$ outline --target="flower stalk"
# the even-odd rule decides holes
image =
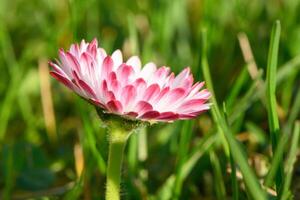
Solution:
[[[147,125],[148,123],[126,119],[121,117],[117,115],[107,113],[100,109],[96,107],[97,112],[99,117],[104,125],[108,128],[109,147],[107,167],[106,188],[106,195],[105,193],[106,200],[120,200],[120,193],[121,171],[122,165],[125,147],[128,139],[132,133],[136,131],[140,128]]]
[[[107,171],[106,200],[119,200],[120,198],[120,189],[121,171],[124,151],[129,134],[126,130],[121,128],[113,127],[111,129],[109,141],[109,151],[108,160]]]

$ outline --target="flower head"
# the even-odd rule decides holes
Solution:
[[[82,97],[88,100],[106,113],[116,114],[126,118],[147,121],[173,121],[179,119],[187,119],[196,117],[201,113],[209,109],[209,105],[207,102],[211,94],[207,89],[200,90],[203,86],[205,82],[198,82],[193,85],[193,77],[190,71],[190,68],[186,68],[176,76],[171,72],[169,67],[158,67],[151,62],[142,67],[140,59],[136,56],[133,56],[124,63],[121,51],[119,50],[114,51],[112,55],[107,55],[106,51],[102,48],[98,47],[98,43],[95,38],[92,42],[88,43],[83,41],[79,44],[72,44],[69,51],[59,50],[59,60],[57,63],[49,62],[53,69],[50,73],[55,78]]]

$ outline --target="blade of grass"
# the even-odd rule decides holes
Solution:
[[[231,152],[230,154],[230,158],[231,174],[231,182],[232,186],[233,200],[237,200],[239,199],[239,195],[238,182],[236,174],[236,168],[232,154]]]
[[[292,102],[293,92],[291,92],[295,86],[296,85],[297,77],[297,73],[293,73],[295,74],[291,74],[287,80],[283,83],[282,84],[282,88],[284,88],[284,90],[282,90],[281,101],[281,106],[284,111],[285,114],[285,116],[288,111]]]
[[[88,144],[88,147],[92,154],[95,160],[96,160],[97,166],[99,170],[102,174],[105,174],[106,170],[106,163],[103,157],[97,148],[96,143],[96,138],[94,137],[93,130],[91,126],[87,120],[87,119],[82,117],[85,134],[86,139]]]
[[[276,21],[273,26],[271,34],[270,44],[269,49],[267,69],[266,88],[268,119],[270,132],[272,143],[272,148],[273,152],[276,150],[278,141],[280,128],[279,127],[279,122],[278,115],[276,109],[276,80],[277,60],[279,47],[280,35],[281,26],[279,21]],[[280,194],[281,186],[283,179],[283,165],[281,162],[282,158],[279,157],[280,161],[278,170],[279,170],[276,174],[276,190],[278,194]]]
[[[229,122],[227,123],[231,124],[235,121],[242,115],[245,113],[242,111],[246,111],[251,105],[256,98],[262,94],[262,92],[260,91],[258,91],[258,85],[260,81],[260,76],[261,78],[262,73],[259,73],[259,74],[252,84],[250,86],[248,90],[243,97],[240,98],[239,103],[235,105],[229,113],[228,120]]]
[[[293,124],[300,112],[300,93],[299,91],[296,95],[294,102],[290,110],[290,113],[288,114],[288,118],[287,122],[284,127],[283,130],[285,132],[290,133],[292,129],[292,126]]]
[[[253,90],[253,87],[250,87],[243,98],[243,102],[247,102],[247,106],[240,107],[240,103],[239,105],[232,109],[234,110],[229,113],[237,113],[233,115],[229,115],[229,121],[231,125],[236,119],[236,115],[238,115],[243,112],[250,106],[260,98],[261,99],[263,98],[262,97],[265,93],[266,88],[266,84],[264,83],[263,85],[259,87],[255,90]],[[296,71],[300,69],[300,56],[289,61],[280,67],[277,73],[276,85],[278,85],[283,81],[290,77],[293,73],[297,73],[298,72]],[[256,92],[252,95],[249,94],[254,91]],[[241,104],[241,105],[245,105],[243,104]],[[258,80],[259,82],[259,77]]]
[[[297,72],[300,68],[300,56],[297,56],[280,67],[277,73],[277,78],[276,83],[278,86],[281,82],[294,74],[297,74]],[[257,83],[258,85],[257,92],[253,95],[248,96],[251,100],[249,100],[249,106],[253,103],[259,98],[260,98],[263,104],[266,105],[265,98],[264,99],[265,93],[266,85],[262,79],[261,78],[257,78]],[[254,58],[252,54],[250,45],[248,39],[246,35],[244,35],[245,41],[244,43],[249,43],[245,46],[249,46],[246,48],[242,48],[243,52],[243,54],[245,54],[247,49],[248,54],[249,54],[248,58],[244,55],[246,63],[251,64],[255,64]],[[251,73],[250,73],[251,71],[249,67],[248,70],[251,75],[252,74],[251,78],[252,77],[256,77],[257,73],[252,73],[255,72],[257,70],[255,65],[253,65],[253,72]],[[240,109],[239,104],[233,113],[241,113],[246,109],[249,107],[241,107],[243,108],[242,112]],[[233,120],[230,114],[230,125],[233,121],[237,120],[233,116]],[[243,102],[248,102],[246,96],[247,98],[247,95],[245,95],[245,101]],[[251,92],[249,91],[245,94],[249,94]],[[248,89],[252,91],[252,88]],[[240,112],[236,112],[237,109]],[[234,90],[236,88],[233,88],[233,92]]]
[[[291,184],[294,163],[295,163],[297,155],[297,150],[299,141],[300,127],[300,121],[296,121],[298,122],[295,122],[294,130],[291,142],[291,146],[286,163],[285,180],[283,186],[282,195],[280,199],[283,200],[288,199],[288,198],[290,195],[289,189]]]
[[[106,170],[106,163],[103,157],[100,152],[97,148],[97,144],[96,139],[94,135],[95,133],[94,134],[95,131],[91,123],[91,120],[89,120],[89,116],[88,116],[86,111],[84,111],[84,109],[86,102],[85,103],[83,99],[77,98],[76,104],[79,109],[83,125],[84,133],[84,139],[87,143],[89,145],[86,145],[96,161],[98,169],[103,174],[105,174]]]
[[[239,75],[238,76],[237,80],[235,81],[231,90],[228,97],[227,96],[226,102],[228,109],[231,110],[241,90],[243,85],[244,85],[248,78],[247,70],[246,67],[243,67],[243,68]]]
[[[8,88],[1,105],[0,118],[1,123],[0,124],[0,143],[2,143],[4,139],[7,127],[7,125],[12,113],[11,111],[14,107],[15,98],[16,98],[19,86],[22,76],[23,72],[23,68],[19,67],[19,63],[17,62],[12,43],[11,38],[6,28],[4,23],[0,23],[0,47],[5,59],[5,62],[8,67],[8,68],[10,75],[10,83],[8,84]]]
[[[300,55],[292,59],[283,65],[279,68],[277,74],[277,78],[276,83],[278,84],[285,80],[287,76],[288,78],[290,74],[294,74],[298,72],[300,69]]]
[[[70,200],[79,199],[79,198],[82,193],[84,181],[84,173],[86,172],[83,172],[81,176],[77,180],[74,185],[72,189],[69,191],[67,193],[63,198],[65,200]]]
[[[200,140],[200,141],[195,147],[192,153],[188,156],[188,160],[183,164],[181,172],[179,177],[181,180],[182,183],[190,173],[196,164],[198,160],[202,157],[204,153],[208,152],[214,145],[218,140],[219,138],[217,134],[209,134],[209,135]],[[167,199],[171,199],[173,194],[175,181],[176,177],[173,173],[165,182],[161,188],[156,195],[156,199],[160,199],[164,200]]]
[[[252,79],[256,79],[257,76],[259,71],[258,70],[254,57],[252,51],[249,40],[246,34],[247,33],[242,32],[238,34],[238,38],[239,44],[243,54],[244,59],[247,64],[247,68],[250,76],[251,76]]]
[[[238,200],[239,193],[238,188],[238,182],[236,174],[236,168],[233,157],[231,151],[229,156],[231,171],[231,180],[232,188],[233,198],[234,200]],[[228,127],[228,121],[227,108],[225,103],[223,103],[223,109],[225,120]]]
[[[192,130],[194,122],[195,121],[189,120],[188,120],[183,122],[182,131],[181,129],[180,137],[178,157],[177,167],[176,174],[175,182],[173,199],[179,199],[181,192],[182,185],[183,183],[183,179],[180,178],[181,176],[182,167],[186,159],[188,152],[188,150],[192,134]]]
[[[289,135],[290,134],[282,134],[276,148],[275,152],[273,154],[272,161],[270,166],[271,166],[266,177],[264,181],[264,185],[267,187],[271,187],[273,184],[274,178],[276,177],[278,169],[281,164],[284,151],[285,148],[288,141]],[[278,192],[277,193],[278,195]]]
[[[228,143],[228,145],[233,156],[234,160],[240,168],[243,175],[244,179],[243,179],[252,197],[257,200],[261,200],[266,199],[265,193],[261,188],[257,179],[247,162],[246,158],[243,154],[242,150],[238,143],[234,137],[230,129],[226,124],[225,120],[221,114],[217,103],[214,97],[212,99],[213,105],[211,109],[215,123],[219,126]],[[211,79],[210,74],[209,68],[206,56],[206,30],[203,29],[202,32],[202,56],[203,54],[202,60],[204,60],[202,64],[202,68],[205,80],[207,84],[207,88],[213,93],[213,87]]]
[[[201,157],[204,153],[208,152],[211,148],[213,148],[215,143],[219,142],[219,137],[214,133],[206,137],[197,144],[194,151],[188,156],[189,159],[185,162],[182,168],[182,179],[185,179],[191,171],[197,162]]]
[[[184,121],[183,124],[180,136],[179,151],[179,162],[183,163],[184,162],[188,152],[188,149],[190,141],[192,134],[192,132],[194,124],[194,120],[186,120],[188,121]]]
[[[211,93],[212,95],[210,99],[210,100],[212,103],[212,107],[211,111],[214,119],[216,119],[219,114],[220,116],[220,113],[218,109],[214,109],[218,106],[213,86],[211,77],[210,76],[209,67],[207,59],[207,42],[206,29],[205,32],[202,28],[201,33],[202,38],[201,55],[201,59],[200,64],[202,68],[203,75],[206,83],[206,86]],[[222,142],[226,156],[227,155],[228,157],[229,153],[229,148],[225,137],[222,133],[220,125],[217,122],[216,126],[217,125]]]
[[[216,155],[212,150],[209,155],[210,157],[211,165],[212,165],[215,182],[215,187],[217,199],[221,200],[226,199],[226,193],[223,176],[222,177],[222,172],[219,160]]]

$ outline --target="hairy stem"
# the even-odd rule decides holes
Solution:
[[[120,198],[120,190],[121,170],[122,164],[124,151],[126,144],[127,139],[129,135],[125,130],[120,129],[116,128],[112,128],[110,133],[109,148],[108,163],[107,167],[106,200],[119,200]]]

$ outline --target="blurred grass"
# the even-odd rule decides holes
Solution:
[[[189,0],[136,1],[58,0],[0,0],[0,199],[63,199],[104,199],[107,148],[106,133],[100,122],[94,109],[65,88],[51,79],[52,98],[56,127],[45,116],[45,97],[41,90],[46,87],[39,81],[44,79],[39,72],[39,60],[56,58],[59,47],[68,48],[71,43],[78,42],[83,38],[89,41],[96,37],[109,53],[118,48],[124,52],[126,58],[133,54],[141,55],[143,63],[154,61],[160,65],[170,65],[173,71],[177,72],[190,65],[197,81],[206,79],[208,89],[214,89],[213,114],[207,113],[192,121],[181,121],[170,124],[159,124],[141,131],[133,137],[127,147],[127,158],[124,163],[122,189],[122,198],[127,199],[225,199],[252,199],[264,199],[264,193],[268,197],[276,198],[275,177],[281,164],[285,169],[283,177],[279,182],[282,186],[282,200],[291,197],[299,200],[299,172],[298,151],[299,123],[294,123],[299,120],[300,104],[300,4],[299,0],[273,1],[247,0],[243,1]],[[268,73],[268,51],[270,43],[272,25],[277,18],[281,23],[281,33],[277,40],[279,47],[277,73],[273,65],[272,73]],[[272,111],[278,113],[277,128],[281,127],[278,145],[272,146],[272,139],[269,133],[274,131],[274,127],[269,125],[268,116],[269,95],[265,95],[270,86],[277,89],[272,91]],[[207,52],[202,52],[202,32],[203,28],[207,29]],[[226,116],[217,108],[226,101]],[[242,37],[242,43],[248,40],[251,54],[240,42]],[[210,75],[200,67],[209,64]],[[49,132],[52,128],[57,135],[56,141]],[[82,154],[73,153],[78,145]],[[257,74],[253,77],[253,66],[256,66]],[[83,171],[78,171],[78,166],[83,166]]]

